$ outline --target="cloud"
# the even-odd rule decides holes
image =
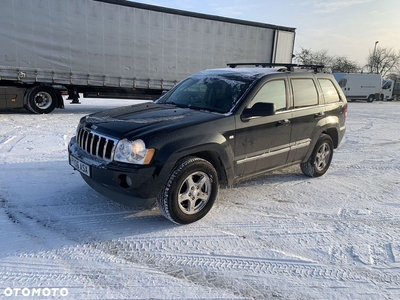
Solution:
[[[247,3],[244,1],[231,1],[229,5],[228,6],[227,1],[222,2],[210,1],[210,7],[212,7],[212,9],[217,15],[221,15],[233,18],[241,18],[246,15],[248,15],[248,12],[254,9],[255,9],[259,8],[259,4],[251,4]]]
[[[317,14],[323,14],[334,13],[338,11],[339,10],[353,6],[371,2],[371,0],[359,0],[337,1],[328,1],[330,0],[322,2],[323,1],[315,1],[303,3],[303,4],[308,5],[312,5],[313,7],[312,13]]]

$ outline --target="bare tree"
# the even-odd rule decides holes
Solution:
[[[332,59],[328,54],[328,50],[313,51],[310,49],[301,48],[300,52],[295,54],[295,60],[300,64],[305,64],[324,65],[326,66],[331,64]]]
[[[349,60],[345,57],[333,57],[329,55],[327,50],[313,51],[310,49],[301,48],[300,52],[295,54],[295,59],[297,63],[302,64],[321,64],[330,69],[334,72],[347,72],[345,73],[354,72],[359,72],[360,68],[357,63]]]
[[[332,71],[332,72],[337,73],[337,72],[348,73],[352,73],[359,72],[361,68],[359,66],[357,63],[349,60],[345,57],[337,57],[333,58],[332,63],[330,67]]]
[[[370,53],[367,59],[368,63],[366,66],[368,70],[372,73],[378,73],[384,76],[388,73],[394,71],[399,70],[400,66],[400,52],[396,53],[393,48],[386,48],[378,47],[374,53]]]
[[[397,81],[399,78],[400,80],[400,76],[399,72],[395,72],[397,73],[390,73],[385,77],[388,79],[392,79],[390,80]]]

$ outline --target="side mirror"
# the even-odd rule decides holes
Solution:
[[[254,104],[251,108],[245,108],[242,114],[242,118],[243,120],[247,120],[256,117],[261,117],[274,115],[276,112],[274,103],[267,103],[259,102]]]

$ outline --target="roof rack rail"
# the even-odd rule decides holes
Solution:
[[[283,63],[229,63],[226,65],[231,68],[235,68],[238,66],[243,66],[247,65],[249,66],[264,67],[262,68],[269,67],[285,67],[289,71],[294,71],[294,67],[311,69],[315,72],[318,73],[322,72],[325,67],[324,65],[314,65],[310,64],[306,65],[299,64]]]

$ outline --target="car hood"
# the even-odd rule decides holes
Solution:
[[[128,138],[134,136],[148,134],[155,131],[160,132],[168,132],[175,129],[185,127],[196,124],[203,123],[224,117],[224,115],[203,111],[195,110],[187,108],[180,108],[170,105],[151,103],[141,104],[117,108],[96,113],[87,116],[82,120],[84,126],[96,132],[117,138]]]

